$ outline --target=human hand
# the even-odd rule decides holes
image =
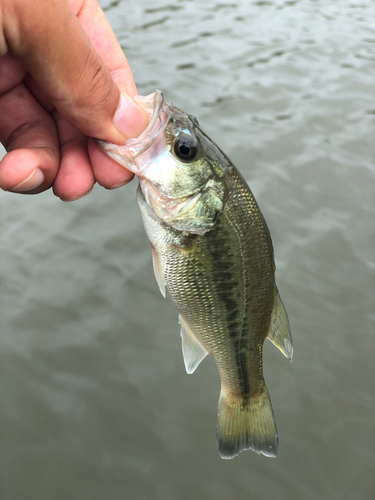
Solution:
[[[92,137],[121,145],[128,137],[136,137],[147,127],[148,119],[144,111],[126,96],[121,97],[120,91],[131,97],[137,93],[130,67],[102,10],[96,0],[39,0],[33,4],[30,0],[0,0],[0,140],[8,152],[0,163],[0,186],[3,190],[30,194],[40,193],[52,186],[55,195],[66,201],[77,199],[90,192],[95,182],[109,189],[124,185],[133,178],[133,174],[112,160],[99,149]]]

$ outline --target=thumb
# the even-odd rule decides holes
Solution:
[[[8,50],[21,61],[64,118],[77,129],[86,135],[120,144],[128,137],[137,137],[148,124],[148,119],[144,111],[129,97],[121,93],[113,81],[109,71],[95,50],[79,21],[65,0],[39,0],[36,8],[30,8],[29,0],[17,0],[3,2],[0,0],[0,5],[3,17],[3,29]]]

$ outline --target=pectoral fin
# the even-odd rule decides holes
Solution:
[[[165,299],[166,296],[166,287],[165,283],[161,270],[158,256],[154,248],[155,247],[151,247],[152,251],[152,255],[154,274],[160,290],[160,291]]]
[[[197,339],[193,332],[191,330],[189,326],[181,315],[179,315],[180,333],[182,340],[182,348],[185,366],[188,374],[193,373],[202,360],[205,358],[208,353],[207,351]]]
[[[293,346],[288,317],[284,306],[277,290],[276,289],[275,299],[268,334],[267,336],[271,341],[286,357],[292,361],[293,353]]]

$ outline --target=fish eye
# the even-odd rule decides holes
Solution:
[[[176,156],[180,159],[184,161],[190,161],[194,160],[197,156],[199,150],[197,141],[191,137],[181,137],[176,140],[174,147],[174,152]]]

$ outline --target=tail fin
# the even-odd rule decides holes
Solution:
[[[220,456],[224,459],[229,459],[234,457],[244,450],[251,449],[259,454],[263,454],[270,457],[276,457],[278,448],[278,436],[273,414],[270,398],[266,386],[261,394],[251,398],[244,398],[225,396],[222,390],[220,395],[219,402],[217,436],[217,443]]]

